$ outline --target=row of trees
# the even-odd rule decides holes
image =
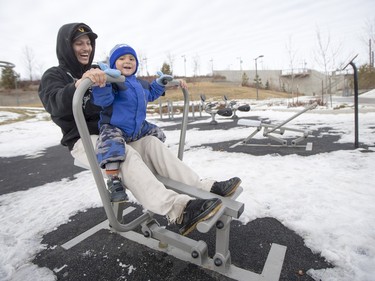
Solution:
[[[368,64],[364,64],[358,68],[358,82],[361,89],[371,89],[375,88],[375,67]],[[18,87],[17,85],[19,77],[17,73],[10,67],[3,67],[1,73],[1,86],[6,89],[14,89]],[[265,89],[269,89],[269,84],[267,80],[264,86],[260,77],[254,77],[252,84],[249,78],[246,73],[243,73],[242,78],[242,86],[254,86],[258,83],[259,87]],[[173,74],[170,65],[166,63],[164,63],[161,69],[163,73],[171,75]]]
[[[250,83],[249,80],[250,80],[247,74],[244,72],[242,75],[242,77],[241,86],[246,87],[256,87],[258,83],[258,86],[259,88],[268,90],[270,89],[270,85],[268,79],[264,85],[263,84],[262,79],[258,76],[260,75],[256,75],[253,80],[253,83]]]
[[[338,54],[340,53],[340,45],[336,46],[333,45],[329,34],[325,37],[321,35],[322,34],[317,26],[316,33],[317,50],[314,55],[315,60],[319,66],[323,68],[326,79],[325,84],[327,89],[330,73],[331,71],[337,68],[336,62]],[[369,63],[359,67],[359,83],[361,88],[373,88],[375,83],[373,78],[374,66],[374,53],[372,50],[372,45],[375,45],[375,19],[365,21],[366,34],[363,40],[365,44],[368,44],[369,50]],[[43,68],[36,62],[33,50],[26,46],[23,50],[23,58],[29,74],[29,81],[33,81],[34,73]],[[1,74],[1,86],[5,88],[16,88],[19,76],[11,67],[3,67]],[[296,68],[296,60],[297,50],[293,48],[292,37],[290,37],[286,48],[289,60],[289,65],[292,75],[292,82],[291,89],[293,94],[293,73]],[[173,68],[174,58],[170,52],[167,56],[168,63],[164,63],[161,68],[162,73],[173,74]],[[147,76],[150,76],[147,69],[147,59],[140,54],[138,59],[140,63],[140,75],[144,74],[142,69],[146,68]],[[194,76],[197,76],[200,65],[199,56],[193,57]],[[246,86],[250,85],[247,77],[243,77],[243,85]],[[260,78],[255,76],[254,81],[255,85],[258,82],[260,86],[262,81],[256,81]],[[211,59],[212,68],[213,70],[213,62]],[[186,64],[186,57],[182,56],[185,60]]]

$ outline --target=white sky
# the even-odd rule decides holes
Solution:
[[[30,78],[25,59],[25,46],[31,50],[35,60],[33,73],[37,78],[48,68],[57,64],[55,49],[57,32],[61,25],[71,22],[85,22],[98,34],[96,60],[103,60],[116,43],[126,43],[134,47],[142,59],[147,57],[147,68],[150,74],[154,74],[167,61],[168,54],[174,58],[173,68],[175,75],[184,75],[184,60],[182,56],[186,56],[186,75],[193,75],[193,61],[199,61],[198,75],[210,74],[213,66],[213,70],[240,69],[240,57],[243,62],[242,69],[255,69],[254,58],[264,54],[264,59],[258,59],[258,69],[290,69],[290,57],[288,48],[294,56],[293,68],[304,67],[322,69],[314,57],[318,49],[316,32],[319,28],[323,43],[331,40],[329,53],[340,50],[332,66],[332,70],[351,59],[356,54],[360,54],[356,60],[357,64],[368,63],[369,22],[375,25],[375,0],[290,0],[286,1],[270,0],[257,1],[241,0],[232,1],[216,0],[202,1],[198,0],[180,1],[113,0],[105,2],[97,0],[70,0],[60,1],[38,0],[33,1],[11,0],[2,0],[0,4],[0,61],[9,61],[16,65],[15,71],[21,74],[21,79]]]
[[[308,273],[318,280],[327,281],[370,281],[375,275],[375,207],[374,203],[375,199],[375,153],[363,153],[358,150],[337,151],[305,157],[296,155],[282,156],[273,155],[257,156],[241,153],[229,153],[202,147],[185,151],[184,161],[198,171],[201,176],[222,180],[236,175],[242,178],[244,191],[238,199],[245,203],[245,210],[240,219],[244,224],[256,218],[274,217],[303,238],[306,245],[314,252],[319,253],[336,267],[331,269],[309,270]],[[71,216],[88,208],[102,206],[91,172],[85,171],[76,175],[76,179],[72,180],[64,179],[27,190],[0,196],[0,280],[49,281],[54,280],[53,271],[35,266],[31,262],[35,255],[46,247],[41,244],[42,236],[68,221]],[[42,111],[34,119],[9,125],[0,125],[0,157],[21,156],[38,157],[46,147],[58,145],[61,135],[59,128],[50,121],[42,121],[46,113]],[[341,135],[340,142],[354,143],[354,117],[352,111],[345,109],[335,110],[335,114],[324,108],[318,108],[301,115],[288,125],[299,129],[302,124],[311,124],[309,128],[332,127],[332,134]],[[208,131],[188,130],[186,148],[204,143],[245,138],[253,129],[238,127],[230,130],[212,130]],[[375,114],[374,107],[361,107],[359,117],[359,138],[361,142],[372,146],[371,150],[375,151],[374,142],[375,130],[374,126]],[[250,113],[239,112],[238,116],[258,115],[273,120],[274,124],[284,121],[295,113],[285,110],[285,106],[267,107],[268,102],[254,106]],[[178,131],[166,131],[168,146],[177,153],[179,135]],[[15,117],[0,109],[0,121]],[[234,122],[229,119],[220,118],[219,122]],[[152,122],[159,123],[158,118],[152,118]],[[318,142],[319,138],[314,138],[313,142]],[[195,122],[208,122],[211,118],[207,120]],[[375,91],[371,96],[375,99]]]

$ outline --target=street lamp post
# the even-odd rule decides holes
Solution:
[[[184,58],[184,68],[185,78],[186,76],[186,56],[184,55],[180,56]]]
[[[147,62],[147,58],[143,58],[143,61],[145,61],[146,75],[149,76],[148,67]]]
[[[259,55],[258,57],[254,59],[255,61],[255,70],[256,86],[256,98],[258,101],[258,95],[259,81],[257,71],[257,60],[260,58],[264,57],[263,55]]]
[[[210,61],[211,63],[212,76],[214,76],[214,64],[213,66],[214,62],[213,64],[213,59],[212,57]]]
[[[240,67],[240,71],[242,71],[242,62],[243,62],[241,58],[242,57],[237,57],[238,60],[239,58]]]

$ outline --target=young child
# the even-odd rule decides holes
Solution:
[[[161,96],[165,91],[165,84],[173,79],[173,76],[163,74],[151,83],[137,78],[136,73],[139,65],[137,56],[135,50],[131,47],[124,44],[114,46],[110,53],[109,62],[109,68],[119,70],[126,78],[124,83],[111,84],[107,83],[105,87],[92,87],[93,104],[102,107],[99,125],[100,133],[96,147],[97,157],[100,167],[104,169],[108,178],[107,183],[108,189],[111,194],[111,202],[125,202],[128,198],[121,180],[119,176],[119,167],[121,162],[126,158],[125,143],[133,142],[147,135],[155,136],[163,142],[165,141],[165,135],[159,127],[146,121],[146,111],[148,102],[153,101]]]

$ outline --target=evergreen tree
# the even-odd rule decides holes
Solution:
[[[17,77],[14,72],[12,68],[8,67],[3,67],[5,68],[2,68],[1,82],[2,86],[6,89],[15,89],[16,85],[16,79]]]
[[[249,78],[246,74],[245,71],[242,76],[242,79],[241,86],[248,86],[249,84]]]
[[[375,68],[370,65],[366,64],[361,66],[360,66],[358,70],[358,80],[359,88],[362,89],[371,89],[375,88]]]
[[[270,89],[270,84],[268,80],[267,80],[265,85],[265,89],[268,90]]]
[[[170,65],[164,62],[162,68],[161,67],[161,72],[163,72],[165,74],[169,75],[173,75],[173,74],[171,70]]]
[[[260,78],[258,74],[254,79],[254,85],[256,85],[258,81],[258,85],[261,89],[262,88],[262,84],[263,86],[261,78]]]

